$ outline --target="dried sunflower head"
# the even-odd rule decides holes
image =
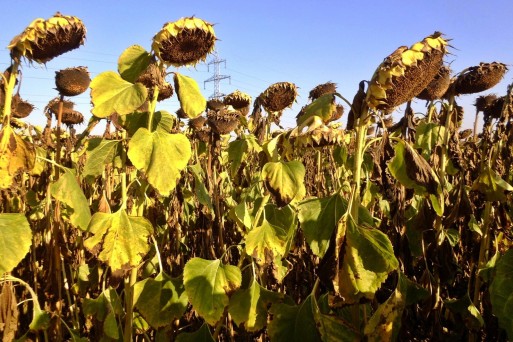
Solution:
[[[194,65],[201,61],[205,60],[208,53],[211,53],[214,49],[216,38],[212,24],[198,18],[190,17],[185,17],[173,22],[166,23],[160,31],[153,38],[152,48],[158,58],[165,63],[177,67],[190,65]]]
[[[419,94],[433,79],[441,68],[448,43],[438,31],[409,48],[405,46],[400,47],[390,55],[379,65],[372,78],[369,85],[366,96],[366,101],[369,108],[389,112],[395,107],[410,100]]]
[[[442,98],[447,91],[450,85],[451,81],[450,72],[451,72],[450,68],[446,66],[442,66],[436,75],[433,79],[419,95],[415,96],[420,99],[430,101]]]
[[[279,82],[271,85],[261,94],[259,96],[261,102],[260,102],[267,112],[280,112],[286,108],[291,107],[296,99],[297,95],[297,88],[294,83],[286,82]]]
[[[66,126],[71,126],[77,124],[81,124],[84,120],[84,116],[79,112],[74,110],[70,110],[72,111],[63,112],[62,117],[62,123],[68,125]]]
[[[239,111],[243,111],[243,114],[246,115],[249,113],[249,108],[252,99],[251,96],[238,90],[235,91],[229,94],[224,97],[223,102],[226,105],[230,105],[235,109]]]
[[[323,95],[328,94],[332,94],[336,92],[337,88],[337,87],[336,83],[329,82],[322,84],[318,85],[311,90],[309,94],[309,98],[313,101],[314,101]]]
[[[57,12],[53,17],[47,20],[40,18],[36,19],[20,34],[13,38],[8,47],[11,51],[11,57],[17,60],[24,57],[31,61],[35,61],[38,63],[45,63],[62,54],[77,48],[84,43],[86,33],[86,29],[81,20],[73,16],[66,16]]]
[[[232,131],[238,126],[241,115],[238,111],[234,110],[232,106],[227,106],[218,111],[210,110],[207,115],[208,123],[212,130],[214,132],[221,135],[230,133]]]
[[[61,95],[68,96],[74,96],[79,95],[86,91],[91,81],[89,73],[87,67],[76,67],[60,70],[56,72],[55,81],[57,89]]]
[[[50,101],[49,102],[45,108],[45,114],[49,119],[53,114],[57,119],[58,115],[60,98],[56,97]],[[66,100],[62,100],[63,106],[63,114],[68,112],[72,112],[74,107],[74,102]]]
[[[476,108],[476,110],[482,112],[492,105],[492,104],[497,98],[498,97],[494,94],[488,94],[490,95],[481,96],[477,97],[475,101],[474,105]]]
[[[12,116],[19,119],[24,118],[30,115],[34,108],[34,106],[30,103],[22,99],[19,94],[17,94],[13,96],[11,105],[12,109]]]
[[[478,66],[474,66],[467,69],[458,76],[455,82],[454,87],[455,94],[469,94],[481,92],[491,88],[500,82],[508,69],[505,64],[496,62],[490,63],[482,63]]]
[[[206,122],[208,120],[203,116],[199,116],[193,119],[189,119],[189,126],[195,130],[198,130],[202,128]]]

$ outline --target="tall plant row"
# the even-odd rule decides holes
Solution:
[[[153,38],[150,51],[134,44],[120,54],[117,70],[101,72],[91,81],[86,67],[67,68],[56,73],[58,96],[45,107],[47,125],[42,131],[23,120],[34,108],[19,96],[22,66],[47,62],[85,43],[86,28],[79,18],[58,13],[50,19],[36,19],[9,44],[11,64],[1,78],[0,181],[0,330],[4,340],[234,341],[243,340],[300,341],[505,340],[513,337],[513,316],[509,307],[513,296],[511,240],[513,175],[513,85],[502,95],[477,96],[474,130],[460,130],[464,114],[457,102],[461,95],[483,93],[500,82],[507,71],[505,63],[482,63],[454,74],[443,61],[450,48],[446,37],[438,31],[409,47],[403,45],[383,60],[369,80],[361,81],[351,102],[338,92],[335,82],[316,86],[296,117],[296,128],[281,128],[280,117],[296,102],[297,86],[285,81],[268,86],[255,100],[241,91],[206,101],[195,80],[180,73],[180,67],[197,64],[213,51],[217,37],[211,24],[194,16],[167,23]],[[87,91],[91,94],[92,116],[83,132],[77,133],[76,126],[84,117],[73,108],[72,97]],[[160,102],[176,94],[181,107],[174,114],[159,109]],[[414,99],[427,101],[426,113],[415,113],[410,105]],[[107,123],[103,136],[90,134],[99,122]],[[400,105],[402,117],[394,122],[391,115]]]

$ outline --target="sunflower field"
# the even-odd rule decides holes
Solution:
[[[207,102],[194,79],[177,72],[179,67],[197,65],[214,51],[217,38],[211,23],[189,16],[166,24],[153,37],[150,51],[139,45],[128,46],[119,57],[117,70],[102,72],[91,80],[87,66],[59,70],[54,77],[59,95],[45,106],[46,126],[41,130],[24,120],[35,107],[19,95],[22,65],[43,64],[83,45],[88,31],[79,18],[56,13],[51,19],[36,19],[8,44],[11,60],[0,81],[0,334],[4,341],[490,341],[513,340],[513,167],[513,84],[504,95],[475,95],[475,128],[462,130],[463,108],[458,105],[459,95],[483,93],[498,84],[509,69],[505,64],[491,60],[455,73],[444,60],[451,49],[447,36],[438,31],[409,46],[401,46],[381,62],[368,80],[361,80],[351,101],[337,91],[337,83],[328,82],[311,89],[308,100],[296,116],[296,127],[282,128],[281,115],[296,102],[298,85],[286,81],[272,84],[255,99],[240,91]],[[89,91],[92,116],[82,133],[74,129],[85,117],[74,109],[73,97]],[[181,106],[174,114],[159,109],[159,102],[176,95]],[[411,101],[416,98],[428,102],[424,113],[413,112]],[[91,134],[98,124],[106,125],[103,135]],[[391,116],[401,108],[399,121]]]

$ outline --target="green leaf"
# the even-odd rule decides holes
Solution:
[[[99,321],[104,321],[109,313],[112,312],[117,315],[121,315],[123,312],[123,307],[121,299],[117,293],[115,289],[107,288],[96,298],[84,298],[84,301],[82,305],[82,309],[85,316],[93,316]]]
[[[474,232],[482,236],[483,234],[481,229],[480,226],[476,220],[474,215],[471,215],[470,218],[468,225],[469,229]]]
[[[338,316],[327,314],[321,310],[315,297],[312,297],[312,306],[314,318],[322,340],[327,342],[334,341],[361,341],[361,339],[359,331],[342,318]]]
[[[503,256],[499,258],[496,264],[496,272],[489,290],[493,313],[498,319],[500,327],[506,331],[509,338],[513,340],[513,249],[509,249]]]
[[[243,325],[246,331],[253,332],[264,328],[267,323],[268,306],[283,299],[284,295],[279,293],[267,290],[258,284],[258,282],[253,279],[250,286],[246,289],[240,289],[234,293],[230,300],[229,307],[229,312],[234,321],[237,325]]]
[[[405,141],[400,141],[394,146],[395,156],[388,164],[388,168],[393,177],[395,177],[401,184],[407,188],[414,189],[415,193],[421,195],[428,193],[430,194],[437,195],[439,188],[439,183],[437,175],[432,169],[427,161],[421,156]]]
[[[129,82],[134,83],[141,74],[143,72],[146,70],[153,56],[142,47],[138,45],[133,45],[123,51],[121,55],[118,60],[118,71],[123,79]]]
[[[244,139],[238,139],[229,143],[227,151],[228,155],[228,162],[230,174],[233,178],[240,167],[248,149],[248,142]]]
[[[193,78],[179,74],[180,73],[174,73],[174,83],[178,98],[180,102],[181,108],[188,118],[192,119],[198,117],[201,113],[205,111],[206,107],[206,101],[200,91],[199,87],[197,83]]]
[[[297,228],[296,209],[290,205],[280,208],[275,205],[271,203],[267,203],[264,208],[264,217],[269,223],[275,227],[278,227],[285,231],[286,235],[285,240],[285,246],[284,253],[281,257],[286,257],[289,251],[293,248],[296,231]]]
[[[86,153],[87,153],[87,157],[82,174],[85,177],[97,177],[101,175],[104,170],[106,165],[113,164],[117,167],[121,167],[121,163],[122,142],[117,140],[110,140],[99,138],[93,138],[88,141]]]
[[[443,143],[443,139],[445,135],[445,127],[433,122],[429,123],[423,121],[416,126],[415,141],[415,147],[422,149],[422,156],[427,160],[429,160],[431,154],[434,150],[435,146],[441,146]]]
[[[181,317],[184,313],[187,307],[188,299],[184,289],[183,280],[180,278],[172,278],[165,273],[161,273],[154,279],[148,278],[134,284],[134,305],[148,323],[155,329],[171,324],[173,320]]]
[[[501,178],[498,174],[487,165],[485,165],[484,169],[480,173],[478,178],[474,182],[472,186],[472,190],[476,190],[480,192],[485,195],[487,201],[505,201],[507,198],[505,192],[509,192],[513,191],[513,186],[512,186]]]
[[[209,324],[214,325],[222,316],[225,308],[229,303],[229,296],[240,287],[242,279],[241,272],[238,267],[229,265],[222,264],[219,259],[213,260],[207,260],[196,257],[188,261],[185,266],[183,275],[185,288],[190,302],[198,313]]]
[[[118,116],[119,122],[123,128],[125,128],[127,132],[129,137],[132,137],[136,133],[139,128],[143,127],[147,128],[149,113],[147,112],[139,112],[137,111],[132,113],[119,117]],[[173,115],[166,111],[156,111],[153,116],[152,123],[152,132],[158,129],[165,130],[163,131],[171,132],[176,124],[177,118]]]
[[[331,236],[336,227],[338,222],[347,209],[348,202],[338,194],[329,197],[320,199],[316,198],[303,201],[299,206],[299,212],[298,217],[307,242],[315,255],[323,257],[327,250]]]
[[[484,321],[479,311],[473,303],[468,293],[466,293],[462,298],[456,299],[448,299],[444,300],[444,305],[455,314],[462,316],[455,319],[456,322],[464,321],[468,329],[476,331],[480,329],[484,326]]]
[[[148,238],[153,232],[152,224],[145,217],[129,217],[124,209],[121,209],[114,213],[110,214],[98,212],[94,214],[89,225],[88,231],[93,235],[84,241],[85,247],[95,254],[99,253],[98,258],[109,265],[113,270],[128,269],[138,266],[142,260],[142,256],[146,254],[149,250]]]
[[[254,258],[259,265],[267,264],[272,261],[273,257],[278,256],[282,257],[285,253],[287,237],[287,231],[281,227],[273,225],[265,219],[264,219],[260,225],[249,232],[246,238],[246,253]]]
[[[159,129],[151,132],[145,128],[139,128],[129,143],[128,155],[134,166],[146,173],[149,183],[164,196],[168,196],[175,187],[177,182],[181,176],[181,171],[186,167],[191,156],[191,144],[185,135],[181,134],[172,134]]]
[[[306,107],[303,115],[297,117],[297,125],[299,126],[305,122],[309,117],[317,116],[321,118],[325,122],[329,121],[332,116],[333,112],[336,111],[336,106],[333,94],[326,94],[321,96],[314,101]]]
[[[60,178],[50,186],[50,191],[53,197],[73,210],[70,216],[70,221],[72,225],[84,231],[86,230],[91,219],[91,215],[89,207],[89,203],[74,175],[71,169],[66,168],[64,173],[60,175]]]
[[[292,306],[285,304],[278,303],[271,306],[270,313],[274,316],[268,327],[268,332],[269,336],[272,341],[300,341],[304,342],[317,341],[321,341],[321,337],[317,328],[313,311],[311,294],[309,295],[300,306]]]
[[[30,249],[32,242],[32,232],[29,223],[23,214],[9,213],[0,213],[0,246],[2,246],[2,256],[0,259],[0,277],[7,272],[11,272],[23,259]]]
[[[397,269],[399,264],[394,254],[394,250],[390,241],[386,234],[377,229],[365,226],[357,226],[352,219],[348,219],[346,227],[345,244],[345,250],[339,254],[343,256],[343,266],[335,280],[335,288],[338,288],[338,294],[345,299],[346,303],[354,303],[359,301],[362,297],[372,299],[375,293],[386,279],[389,273]]]
[[[91,90],[91,98],[93,106],[92,114],[99,118],[105,118],[114,113],[121,115],[125,115],[134,111],[142,105],[147,100],[147,89],[143,84],[139,83],[133,84],[122,79],[120,75],[115,72],[109,71],[100,74],[95,77],[90,84]]]
[[[215,342],[215,341],[210,331],[208,324],[204,323],[196,332],[190,333],[182,333],[177,336],[176,341],[177,342]]]
[[[454,229],[445,229],[444,228],[443,233],[451,246],[455,247],[458,243],[460,239],[459,231]]]
[[[117,340],[119,337],[119,330],[116,319],[115,315],[111,310],[107,315],[104,321],[103,326],[103,331],[107,337]]]
[[[306,192],[304,183],[305,171],[304,165],[299,161],[291,161],[289,162],[280,161],[276,162],[267,162],[262,169],[261,175],[268,189],[274,196],[279,206],[284,206],[295,200],[299,201],[305,196]]]
[[[33,308],[33,317],[31,322],[29,325],[30,330],[37,331],[42,330],[46,330],[50,325],[51,318],[49,314],[38,306],[37,306]]]
[[[200,164],[198,163],[189,167],[193,173],[195,182],[194,181],[194,186],[197,199],[201,204],[205,206],[209,209],[210,213],[214,212],[212,200],[206,188],[205,183],[203,171]]]

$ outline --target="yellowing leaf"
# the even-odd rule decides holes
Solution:
[[[203,325],[197,331],[190,333],[185,333],[187,332],[181,333],[176,337],[176,342],[215,342],[215,341],[210,331],[209,327],[207,323],[203,323]]]
[[[267,263],[266,256],[269,254],[273,256],[280,255],[278,256],[283,256],[285,252],[285,248],[287,233],[283,228],[271,224],[266,220],[264,219],[261,225],[250,231],[246,238],[246,250],[247,254],[255,258],[257,263],[261,265]]]
[[[50,185],[50,189],[52,196],[73,210],[70,216],[70,221],[72,225],[82,230],[86,230],[91,219],[88,200],[83,193],[75,177],[70,169],[66,169],[66,171],[60,176],[59,180]]]
[[[107,71],[100,74],[95,77],[90,84],[91,90],[91,99],[94,107],[91,113],[100,118],[105,118],[114,113],[121,115],[125,115],[131,113],[141,106],[147,100],[147,90],[145,86],[140,83],[133,84],[121,78],[119,74],[111,71]]]
[[[191,156],[191,146],[189,141],[185,135],[181,134],[172,134],[160,129],[151,132],[143,127],[138,129],[132,138],[129,143],[128,157],[136,168],[145,172],[151,185],[158,190],[161,195],[168,196],[175,187],[177,182],[181,176],[181,171],[186,167]]]
[[[284,206],[293,201],[294,200],[300,200],[305,196],[306,191],[304,183],[305,171],[303,164],[299,161],[294,161],[286,162],[281,161],[277,162],[269,162],[265,164],[262,170],[262,177],[268,189],[274,196],[279,206]]]
[[[119,168],[121,165],[121,158],[120,158],[122,146],[122,142],[117,140],[110,140],[98,138],[94,138],[89,140],[87,147],[87,159],[82,173],[84,177],[97,177],[101,175],[107,165],[113,163]]]
[[[30,249],[32,242],[32,232],[29,224],[26,218],[23,214],[7,213],[0,213],[0,244],[2,251],[0,261],[0,279],[4,273],[12,271],[23,259]]]
[[[336,106],[333,94],[326,94],[321,96],[314,101],[305,108],[304,114],[298,117],[296,121],[298,126],[299,126],[309,118],[315,116],[317,116],[321,118],[323,122],[328,122],[332,116],[333,112],[336,111]]]
[[[166,273],[161,273],[154,279],[148,278],[134,284],[134,303],[136,308],[150,325],[155,328],[163,327],[172,323],[174,319],[180,318],[184,313],[186,309],[188,301],[182,278],[170,278]]]
[[[11,127],[7,125],[0,130],[0,189],[6,189],[12,186],[13,178],[19,171],[31,171],[35,164],[35,151],[33,146],[15,133]]]
[[[127,269],[132,268],[140,264],[142,258],[149,250],[148,238],[153,232],[153,228],[150,222],[146,219],[142,217],[132,217],[128,216],[125,210],[122,209],[114,213],[110,214],[99,212],[93,215],[88,230],[93,235],[84,241],[84,245],[93,253],[98,255],[98,259],[108,264],[114,270]]]
[[[148,52],[140,45],[133,45],[123,51],[121,55],[118,60],[118,71],[122,78],[127,81],[134,83],[143,71],[145,71],[151,61],[152,55]]]
[[[246,331],[253,332],[264,328],[267,323],[268,306],[273,303],[280,301],[283,297],[283,294],[267,290],[261,286],[253,279],[250,286],[247,289],[239,290],[234,294],[230,300],[229,309],[230,314],[237,325],[243,325]]]
[[[185,288],[190,302],[195,310],[204,318],[207,323],[214,325],[222,316],[225,308],[229,303],[229,296],[240,287],[242,279],[241,273],[239,267],[222,264],[220,260],[207,260],[196,257],[188,261],[185,266],[183,275]]]
[[[201,113],[205,111],[206,107],[206,101],[200,91],[199,87],[197,83],[193,78],[179,74],[180,73],[174,73],[174,83],[178,98],[180,102],[181,107],[183,111],[186,115],[190,119],[198,117]]]

